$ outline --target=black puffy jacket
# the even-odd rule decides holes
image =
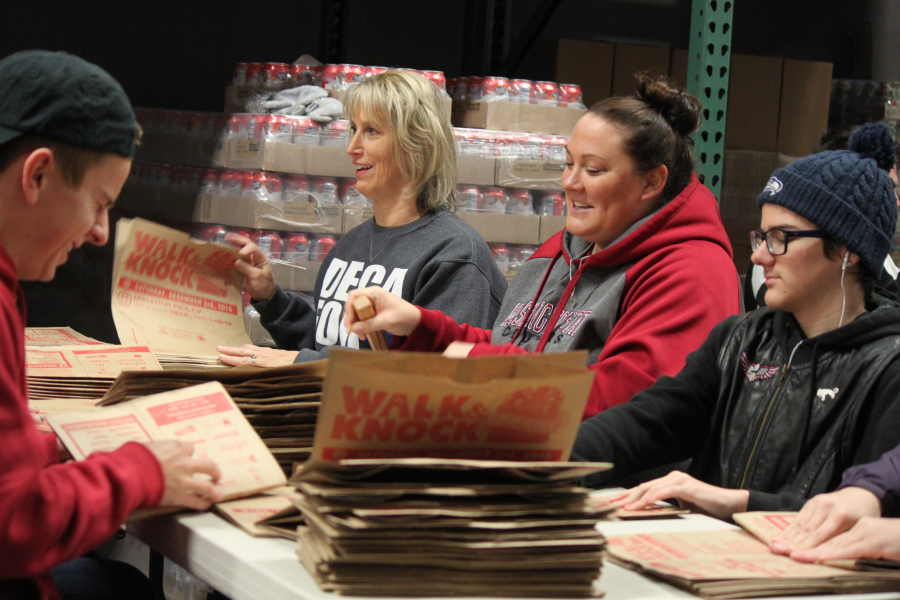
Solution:
[[[629,401],[582,423],[573,452],[573,460],[614,462],[616,468],[587,482],[594,485],[636,471],[691,458],[690,474],[703,481],[722,487],[752,490],[748,510],[798,509],[807,497],[836,488],[846,467],[873,460],[900,441],[900,307],[882,300],[878,307],[839,329],[806,340],[791,313],[763,309],[728,319],[716,327],[702,347],[688,357],[685,368],[675,377],[661,377],[654,385]]]

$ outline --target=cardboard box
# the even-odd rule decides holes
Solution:
[[[566,222],[566,216],[540,216],[540,228],[539,243],[542,244],[548,240],[554,235],[565,228]]]
[[[272,272],[275,280],[284,290],[302,292],[314,292],[316,281],[321,264],[321,262],[312,261],[294,265],[281,261],[271,261]]]
[[[343,228],[342,227],[343,234],[347,232],[373,217],[373,208],[370,206],[360,206],[348,206],[344,207]]]
[[[519,108],[518,125],[518,131],[528,133],[570,136],[576,124],[587,111],[583,109],[525,104],[516,104]]]
[[[831,88],[832,64],[828,63],[785,59],[783,71],[780,116],[777,148],[778,152],[796,156],[805,156],[815,151],[827,127]]]
[[[337,177],[355,177],[355,169],[344,146],[304,146],[281,142],[254,140],[229,140],[225,146],[225,164],[226,168],[260,170],[316,176]]]
[[[774,171],[791,163],[795,157],[773,152],[762,152],[742,150],[726,150],[724,156],[722,189],[720,205],[720,212],[724,221],[748,221],[756,222],[755,227],[759,226],[760,211],[756,204],[756,198],[762,191]]]
[[[792,162],[796,158],[779,153],[738,150],[726,150],[724,158],[722,193],[720,212],[725,230],[731,243],[734,255],[734,263],[740,275],[745,274],[750,264],[749,231],[759,228],[761,212],[756,203],[756,198],[765,186],[774,171]]]
[[[195,206],[193,221],[201,223],[213,223],[230,226],[283,231],[299,231],[317,233],[337,234],[341,232],[343,223],[343,207],[339,205],[331,205],[315,206],[309,203],[268,201],[253,198],[215,195],[202,195]]]
[[[519,215],[458,211],[456,214],[480,233],[486,242],[529,244],[538,244],[540,230],[540,217],[528,215]]]
[[[725,134],[725,148],[736,150],[751,150],[763,152],[777,152],[783,59],[779,58],[733,54],[731,60]]]
[[[611,96],[628,96],[634,93],[636,86],[635,73],[646,73],[651,76],[668,75],[669,71],[671,49],[666,47],[624,44],[616,44],[613,65]]]
[[[564,164],[560,162],[539,160],[504,158],[496,159],[496,185],[500,186],[530,189],[553,190],[562,190],[561,179]]]
[[[584,104],[589,107],[600,100],[610,97],[611,93],[613,72],[614,44],[606,42],[597,42],[567,39],[558,39],[555,81],[563,83],[574,83],[581,86]]]
[[[686,89],[687,85],[688,57],[688,50],[682,49],[672,49],[671,54],[669,70],[669,76],[675,83],[680,88]]]
[[[485,185],[490,186],[495,184],[496,168],[496,163],[497,159],[488,157],[472,155],[458,155],[457,161],[458,179],[458,183],[472,185]]]
[[[505,102],[472,102],[457,100],[453,102],[453,125],[458,127],[541,134],[569,136],[578,120],[587,112],[583,109],[565,108]]]
[[[733,254],[733,262],[737,271],[738,275],[746,275],[750,267],[751,262],[750,257],[752,253],[749,242],[749,231],[759,228],[759,219],[754,222],[730,222],[725,224],[725,230],[732,248]]]

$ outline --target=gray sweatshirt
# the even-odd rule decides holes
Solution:
[[[296,363],[325,358],[331,345],[360,348],[359,336],[347,332],[342,323],[344,303],[350,290],[377,285],[416,305],[441,311],[458,321],[486,329],[493,325],[507,288],[507,281],[496,265],[490,250],[481,235],[451,212],[442,210],[398,227],[380,227],[371,219],[353,229],[340,239],[322,263],[316,282],[314,310],[301,296],[278,288],[269,300],[252,303],[261,315],[261,323],[272,335],[279,348],[300,351]]]

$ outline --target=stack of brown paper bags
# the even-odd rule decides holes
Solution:
[[[287,537],[296,541],[296,525],[292,526],[293,535],[285,536],[278,527],[271,527],[263,524],[276,519],[286,511],[290,513],[298,512],[290,499],[298,494],[294,486],[283,486],[262,492],[262,495],[214,504],[214,510],[224,518],[254,537]]]
[[[262,369],[252,367],[210,371],[182,370],[154,372],[125,372],[117,378],[99,404],[105,406],[133,398],[187,387],[209,381],[220,381],[288,476],[293,473],[295,464],[304,461],[310,456],[318,411],[320,406],[322,381],[325,370],[325,361]]]
[[[70,327],[26,327],[24,337],[25,345],[32,347],[62,346],[77,345],[105,345],[105,343],[81,334]]]
[[[103,397],[119,374],[126,370],[161,371],[160,365],[147,347],[128,347],[98,344],[94,345],[47,346],[26,346],[26,375],[30,400],[55,399],[94,400]]]
[[[307,522],[299,531],[298,557],[323,590],[346,595],[389,596],[595,597],[603,594],[594,584],[599,577],[605,540],[594,526],[604,515],[586,502],[589,491],[573,483],[583,476],[609,468],[609,464],[487,461],[412,458],[408,459],[355,459],[329,463],[312,460],[292,480],[302,494],[293,500]]]
[[[217,356],[206,356],[170,353],[157,351],[155,354],[163,370],[195,370],[226,369],[231,367],[220,362]]]
[[[770,552],[766,543],[743,530],[729,529],[710,531],[643,534],[613,536],[609,538],[608,551],[611,559],[615,562],[706,598],[726,599],[809,594],[862,593],[900,590],[900,572],[867,572],[828,565],[800,563]],[[741,523],[741,515],[735,515],[735,520]]]

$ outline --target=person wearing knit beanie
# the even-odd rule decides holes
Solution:
[[[775,172],[757,199],[758,207],[768,203],[785,207],[817,225],[835,241],[842,244],[859,257],[874,276],[880,275],[884,259],[890,250],[897,220],[897,209],[893,183],[888,174],[895,164],[894,144],[885,122],[866,124],[854,132],[850,139],[850,151],[827,151],[802,158]]]
[[[845,147],[849,145],[855,154],[872,158],[882,170],[889,169],[888,176],[896,187],[897,181],[894,154],[891,145],[896,149],[896,144],[892,139],[887,125],[883,122],[866,124],[858,128],[844,142]],[[744,304],[747,311],[766,306],[765,297],[766,289],[762,266],[750,263],[744,288]],[[871,274],[876,277],[874,292],[883,297],[900,301],[900,283],[898,279],[900,271],[889,255],[884,258],[880,276],[875,273]],[[781,183],[780,178],[777,183],[772,181],[773,190]],[[884,236],[879,235],[882,245],[884,241]],[[871,161],[868,161],[867,166],[871,168]],[[892,195],[897,198],[895,189]],[[775,173],[776,180],[780,174]],[[896,200],[899,208],[900,200]],[[841,148],[831,148],[836,151]],[[800,159],[805,161],[810,159]]]
[[[627,510],[641,510],[660,500],[675,498],[684,506],[725,520],[737,512],[798,510],[811,495],[832,491],[846,468],[871,461],[900,443],[900,304],[873,292],[874,276],[880,273],[891,243],[898,211],[888,171],[895,161],[893,143],[883,126],[864,127],[851,142],[851,150],[823,152],[801,159],[775,172],[757,199],[761,209],[761,229],[751,232],[752,260],[764,272],[767,308],[725,319],[689,357],[683,370],[673,377],[664,377],[626,402],[582,422],[571,455],[575,461],[614,463],[613,468],[581,482],[589,486],[616,484],[635,474],[691,459],[688,472],[675,471],[608,498]]]
[[[884,123],[862,126],[851,137],[850,150],[821,152],[801,159],[775,171],[757,200],[762,212],[762,229],[751,233],[751,243],[754,250],[751,260],[764,268],[767,289],[764,302],[770,307],[793,312],[802,326],[806,315],[813,320],[820,319],[820,310],[830,305],[837,316],[835,325],[839,326],[865,311],[866,305],[871,305],[875,279],[882,273],[884,263],[891,246],[897,219],[897,204],[893,184],[888,174],[895,162],[894,144]],[[815,246],[821,246],[820,250],[810,253]],[[790,271],[790,278],[781,277]]]

